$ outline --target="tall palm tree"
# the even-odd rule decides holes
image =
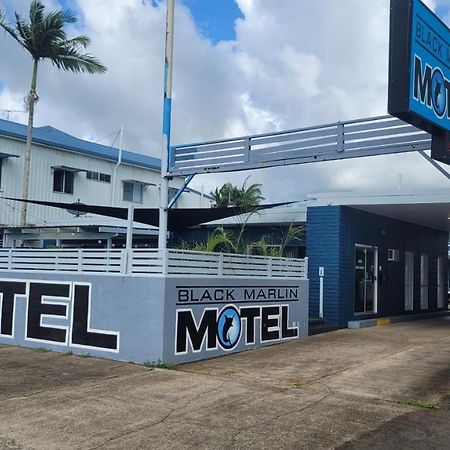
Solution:
[[[29,94],[27,98],[28,112],[28,126],[22,185],[22,199],[28,200],[31,157],[31,150],[35,103],[38,99],[36,88],[38,67],[39,61],[49,59],[58,69],[71,72],[104,73],[108,69],[91,55],[82,53],[82,49],[87,48],[90,43],[89,38],[83,35],[68,39],[63,26],[76,22],[77,18],[72,10],[63,11],[59,10],[45,13],[43,4],[38,0],[33,0],[30,5],[28,23],[16,12],[14,26],[10,26],[5,23],[5,14],[0,9],[0,27],[14,39],[31,55],[33,63],[32,77]],[[20,225],[25,226],[27,219],[27,203],[23,203],[21,208]]]

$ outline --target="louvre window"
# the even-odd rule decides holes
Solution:
[[[104,182],[109,183],[111,182],[111,175],[103,173],[95,172],[91,171],[87,171],[86,174],[87,179]]]

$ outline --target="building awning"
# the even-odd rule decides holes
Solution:
[[[121,181],[123,182],[121,183],[128,183],[139,184],[145,186],[156,186],[156,184],[132,179],[126,179]]]
[[[0,152],[0,159],[13,157],[15,158],[19,158],[19,155],[12,154]]]
[[[52,166],[52,169],[63,170],[69,172],[77,173],[80,172],[87,172],[87,170],[85,169],[83,169],[72,167],[62,165],[58,165],[56,166]]]

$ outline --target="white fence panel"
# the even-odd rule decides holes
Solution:
[[[126,250],[54,249],[49,250],[35,249],[0,249],[0,270],[9,271],[25,271],[95,273],[126,274],[129,266],[128,274],[147,275],[217,276],[297,278],[307,279],[307,259],[297,259],[281,258],[247,255],[223,254],[182,250],[168,250],[162,253],[157,250],[149,249],[143,250],[139,249],[133,250],[130,256]],[[128,263],[130,257],[132,263]]]

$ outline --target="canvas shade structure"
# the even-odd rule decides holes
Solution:
[[[245,207],[192,208],[185,208],[169,209],[168,214],[168,231],[174,231],[195,226],[205,223],[251,212],[255,212],[280,206],[285,206],[296,202],[284,202],[256,206],[251,208]],[[63,209],[112,217],[126,220],[128,216],[128,208],[103,206],[99,205],[89,205],[81,203],[70,203],[54,202],[34,200],[26,200],[27,203],[58,208]],[[159,208],[134,208],[134,221],[158,227],[159,225]],[[5,197],[4,199],[25,202],[21,199]]]

